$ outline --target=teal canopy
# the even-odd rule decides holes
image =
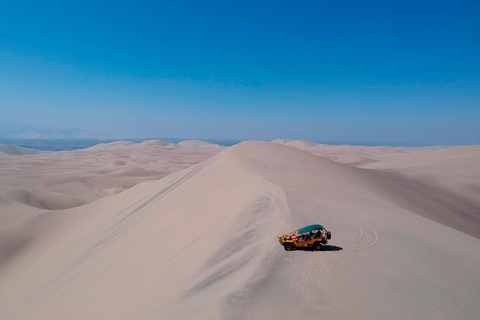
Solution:
[[[298,234],[300,234],[313,231],[315,230],[319,230],[319,231],[323,230],[323,227],[320,225],[316,224],[314,225],[306,226],[306,227],[298,229]]]

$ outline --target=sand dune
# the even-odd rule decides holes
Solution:
[[[210,148],[223,148],[223,147],[217,144],[210,143],[205,141],[194,140],[191,140],[187,141],[183,141],[177,144],[182,147],[191,147]]]
[[[292,147],[303,150],[307,150],[320,146],[327,146],[329,145],[324,145],[314,142],[303,140],[294,140],[280,139],[276,139],[271,142],[282,144]]]
[[[72,196],[60,193],[46,192],[40,192],[33,190],[29,190],[21,188],[16,188],[7,192],[7,196],[11,199],[20,204],[31,206],[41,209],[54,210],[58,210],[70,208],[80,206],[85,204],[86,202]]]
[[[49,210],[65,209],[94,201],[102,197],[109,196],[120,193],[143,181],[160,179],[171,173],[182,170],[205,160],[220,152],[223,149],[182,147],[159,140],[154,140],[141,143],[121,141],[98,145],[88,149],[62,152],[54,152],[26,155],[11,155],[0,158],[0,196],[9,201],[0,202],[0,220],[3,224],[0,231],[18,223],[33,214]],[[30,205],[31,209],[25,207]]]
[[[307,152],[273,143],[252,141],[229,148],[208,160],[159,180],[143,182],[119,194],[101,199],[81,207],[47,212],[25,221],[0,236],[0,319],[353,319],[475,319],[480,317],[480,271],[479,239],[449,227],[453,223],[440,214],[433,220],[436,198],[431,197],[430,190],[420,187],[409,193],[416,181],[402,175],[403,183],[397,184],[398,174],[391,171],[395,163],[385,164],[386,168],[364,169],[332,161]],[[299,251],[285,252],[276,241],[276,235],[313,223],[320,223],[333,232],[332,244],[320,252]],[[462,163],[478,171],[475,147],[465,147]],[[457,163],[444,154],[458,154],[460,150],[441,150],[440,169]],[[452,170],[456,185],[479,183]],[[445,189],[449,196],[461,195],[461,190]],[[432,215],[429,220],[419,214],[418,207]],[[437,161],[440,155],[424,155],[428,161]],[[407,206],[408,201],[419,204],[415,207]],[[453,202],[450,209],[455,209],[460,203]]]
[[[138,144],[140,146],[159,147],[178,147],[178,145],[176,144],[160,140],[148,140],[150,141],[145,141]]]
[[[333,145],[323,144],[302,140],[295,140],[277,139],[272,141],[275,143],[285,145],[309,152],[331,160],[356,166],[360,166],[388,159],[398,159],[405,155],[408,156],[412,154],[420,154],[434,150],[441,149],[441,146],[429,147],[401,147],[379,146],[363,146],[341,145]]]
[[[101,143],[96,145],[89,148],[87,149],[90,150],[99,150],[112,148],[130,146],[135,145],[135,143],[130,141],[113,141],[115,142],[105,143]]]
[[[434,220],[447,225],[474,236],[480,239],[480,200],[479,196],[480,188],[480,172],[479,168],[480,158],[480,145],[453,147],[418,154],[414,154],[398,159],[389,159],[362,166],[365,168],[374,169],[391,178],[393,187],[397,188],[401,185],[408,185],[410,195],[405,197],[404,192],[394,192],[396,199],[404,197],[402,201],[410,210]],[[416,192],[421,192],[422,197],[413,196]]]
[[[21,155],[36,154],[43,153],[44,151],[27,148],[25,148],[13,145],[1,144],[0,145],[0,155]]]
[[[181,148],[174,144],[158,140],[153,140],[136,144],[131,142],[119,141],[106,144],[100,144],[88,149],[72,151],[43,153],[35,156],[3,158],[0,164],[0,174],[2,178],[0,185],[37,190],[41,192],[55,192],[77,197],[84,201],[90,202],[104,196],[106,190],[115,188],[119,191],[123,191],[145,180],[156,180],[169,174],[189,167],[207,159],[221,151],[220,149],[185,147]]]

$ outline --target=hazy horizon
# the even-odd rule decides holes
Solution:
[[[247,140],[235,139],[227,139],[196,137],[156,137],[134,138],[122,137],[124,138],[29,138],[4,138],[0,137],[0,144],[10,145],[14,145],[26,148],[47,151],[68,151],[88,148],[100,144],[109,143],[119,141],[128,141],[136,143],[140,143],[146,141],[159,140],[174,143],[196,140],[203,141],[227,147],[235,145],[242,142],[251,141],[272,141],[278,139],[282,139],[294,141],[307,141],[326,145],[337,146],[345,145],[375,147],[383,146],[394,147],[409,147],[413,148],[430,147],[449,147],[455,145],[438,145],[406,144],[380,143],[374,144],[355,141],[324,141],[302,140],[287,139],[282,137],[270,140],[256,139]]]

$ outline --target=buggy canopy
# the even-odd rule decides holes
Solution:
[[[307,232],[316,231],[314,230],[322,231],[323,229],[324,228],[320,225],[316,224],[314,225],[306,226],[306,227],[298,229],[298,234],[307,233]]]

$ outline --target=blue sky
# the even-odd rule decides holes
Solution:
[[[124,137],[167,137],[253,139],[291,138],[334,143],[412,145],[480,143],[480,2],[476,1],[316,1],[131,1],[13,1],[0,3],[0,125],[5,130],[20,128],[81,128]]]

